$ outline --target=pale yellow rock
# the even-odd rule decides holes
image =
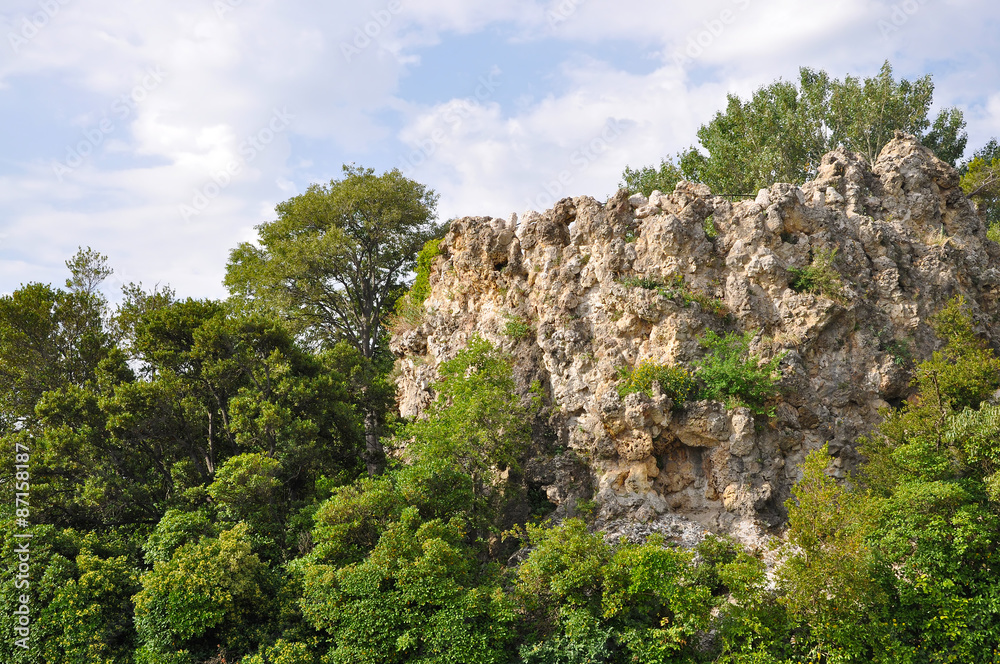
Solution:
[[[842,149],[823,156],[816,179],[801,186],[780,183],[760,191],[755,200],[731,201],[712,195],[705,186],[681,181],[673,191],[646,198],[621,192],[605,203],[583,196],[559,201],[550,211],[506,219],[464,218],[453,221],[433,267],[423,320],[393,334],[400,413],[405,417],[419,416],[431,401],[439,363],[453,357],[477,333],[513,355],[521,393],[536,379],[554,400],[537,426],[540,455],[524,462],[525,479],[559,505],[557,516],[571,514],[578,500],[594,498],[600,505],[598,524],[610,533],[626,532],[633,521],[683,539],[705,531],[728,532],[749,541],[785,519],[783,506],[809,452],[829,443],[841,477],[858,464],[855,441],[879,422],[879,409],[910,396],[913,367],[940,346],[927,321],[955,294],[963,294],[983,338],[1000,348],[1000,247],[987,239],[985,226],[958,185],[957,173],[911,137],[900,134],[884,148],[874,165]],[[618,369],[645,361],[691,368],[706,352],[698,340],[707,330],[753,332],[753,351],[765,359],[783,352],[781,390],[771,419],[717,402],[689,402],[680,409],[664,394],[617,396]],[[838,297],[793,290],[790,270],[807,268],[819,251],[833,251],[843,289]],[[531,324],[531,334],[518,340],[504,336],[506,321],[514,315]],[[717,299],[728,314],[717,317],[705,304]],[[702,223],[711,215],[717,234],[708,239]]]

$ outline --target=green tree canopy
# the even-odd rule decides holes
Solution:
[[[841,81],[824,72],[801,67],[798,84],[780,80],[758,89],[747,102],[730,93],[726,108],[698,130],[700,149],[693,146],[678,155],[676,163],[665,159],[659,170],[649,167],[632,170],[626,167],[623,186],[648,194],[653,174],[680,172],[685,179],[706,183],[715,193],[750,194],[775,182],[801,183],[814,176],[823,154],[839,146],[860,153],[872,164],[897,129],[913,134],[953,166],[965,150],[967,138],[963,113],[955,107],[942,110],[932,123],[929,117],[934,89],[930,74],[913,81],[894,79],[891,65],[887,61],[877,75],[864,79],[848,75]]]
[[[403,176],[397,169],[376,176],[374,170],[344,165],[344,177],[327,185],[313,184],[303,193],[276,206],[277,220],[258,225],[258,244],[242,243],[231,252],[225,283],[236,299],[270,308],[294,323],[296,328],[320,345],[330,345],[345,339],[371,360],[383,343],[385,317],[403,291],[403,282],[415,266],[416,256],[426,242],[440,234],[440,226],[433,222],[438,196],[426,187]]]
[[[405,290],[404,281],[416,264],[416,256],[426,242],[439,235],[443,227],[434,222],[437,194],[405,176],[397,169],[376,176],[374,170],[344,165],[344,177],[327,185],[313,184],[305,192],[276,206],[277,220],[258,225],[258,244],[242,243],[232,251],[225,281],[235,300],[248,307],[270,309],[288,320],[296,331],[320,347],[329,347],[343,340],[354,346],[368,362],[376,360],[385,344],[385,324],[396,303]],[[380,473],[385,459],[377,431],[392,391],[379,377],[379,371],[372,371],[361,391],[365,398],[366,465],[370,474]]]
[[[990,238],[995,241],[1000,240],[1000,145],[994,137],[985,146],[973,153],[972,158],[962,164],[961,170],[962,176],[961,185],[966,194],[975,201],[978,210],[991,230]]]

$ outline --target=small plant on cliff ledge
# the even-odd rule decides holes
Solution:
[[[635,367],[618,367],[620,382],[617,387],[618,394],[623,398],[629,394],[636,393],[642,393],[648,396],[652,396],[652,387],[654,382],[658,383],[662,393],[672,399],[676,408],[681,408],[686,401],[694,398],[697,392],[697,385],[693,373],[686,368],[644,361]]]
[[[767,361],[750,352],[749,347],[754,335],[751,331],[742,335],[731,333],[721,336],[710,330],[702,337],[701,342],[708,350],[707,354],[696,363],[697,375],[703,382],[705,386],[701,393],[702,398],[724,401],[729,409],[745,405],[756,415],[774,416],[775,408],[774,399],[779,394],[778,381],[782,378],[778,366],[785,353],[780,354]]]
[[[517,340],[525,339],[530,336],[532,329],[530,323],[520,316],[507,316],[504,331],[504,335],[510,338]]]
[[[728,312],[726,305],[720,300],[693,289],[685,281],[682,275],[675,275],[668,283],[661,285],[658,289],[661,295],[669,299],[680,298],[686,307],[693,303],[698,303],[703,309],[712,313],[717,316],[724,317]]]
[[[836,249],[828,250],[816,249],[814,253],[812,263],[804,268],[788,268],[791,278],[789,285],[795,292],[807,292],[823,295],[835,300],[842,299],[843,287],[839,274],[833,266],[837,253]]]
[[[422,304],[426,299],[430,293],[430,289],[429,276],[435,259],[440,253],[440,246],[441,238],[429,240],[417,255],[416,276],[409,293],[411,298],[416,302]]]
[[[627,288],[633,288],[637,287],[649,290],[657,290],[663,287],[664,283],[660,280],[653,277],[643,277],[634,276],[630,277],[626,277],[619,280],[619,283]]]
[[[641,277],[635,276],[619,279],[618,283],[628,288],[638,287],[647,290],[655,290],[662,296],[668,299],[680,299],[686,307],[695,302],[699,304],[703,309],[721,317],[725,316],[728,312],[726,305],[720,300],[692,289],[685,281],[682,275],[675,275],[667,283],[654,277]]]

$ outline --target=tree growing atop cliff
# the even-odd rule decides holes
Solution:
[[[994,137],[983,147],[973,153],[972,158],[963,164],[960,170],[962,174],[961,185],[966,194],[975,201],[977,208],[990,230],[990,238],[994,240],[1000,239],[1000,145]]]
[[[441,230],[434,220],[438,196],[425,186],[403,176],[397,168],[377,176],[373,169],[344,165],[342,179],[330,181],[329,185],[313,184],[303,193],[276,206],[278,219],[258,225],[258,246],[244,241],[231,252],[225,282],[235,299],[250,307],[273,310],[286,319],[298,333],[320,347],[331,347],[340,341],[348,341],[369,361],[375,361],[384,347],[385,319],[404,289],[404,279],[414,267],[417,252]],[[369,380],[366,413],[366,463],[370,473],[380,472],[382,452],[376,431],[381,391]]]
[[[692,146],[678,154],[676,160],[664,160],[658,171],[652,167],[625,170],[622,186],[649,195],[645,186],[655,178],[641,178],[636,175],[679,171],[684,179],[706,183],[716,193],[751,194],[776,182],[801,183],[814,176],[823,154],[840,146],[862,154],[872,164],[897,129],[913,134],[942,159],[954,165],[965,149],[967,138],[963,113],[955,107],[942,110],[932,123],[929,118],[934,86],[929,74],[914,81],[894,79],[891,65],[887,61],[876,76],[862,79],[848,75],[842,80],[831,78],[826,71],[801,68],[799,83],[779,80],[757,90],[747,102],[730,93],[726,108],[696,132],[702,148]]]

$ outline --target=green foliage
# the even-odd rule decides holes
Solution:
[[[988,229],[988,237],[995,242],[1000,238],[1000,145],[995,138],[974,153],[970,159],[963,163],[960,172],[962,176],[961,185],[966,194],[975,201],[978,210]]]
[[[842,661],[859,661],[871,653],[870,647],[885,637],[877,626],[884,623],[890,597],[883,586],[883,578],[887,571],[881,566],[876,553],[865,543],[873,531],[872,519],[867,510],[871,504],[864,495],[850,492],[825,473],[831,459],[825,446],[807,457],[803,470],[803,477],[793,490],[794,501],[786,503],[789,516],[789,544],[799,550],[786,560],[780,571],[782,587],[786,590],[782,601],[796,621],[809,625],[817,656],[840,657]]]
[[[585,610],[564,607],[559,609],[555,622],[556,629],[544,640],[532,642],[522,646],[519,655],[524,664],[601,664],[605,662],[613,661],[614,647],[613,642],[614,628],[602,626],[601,621]]]
[[[776,600],[780,589],[774,589],[763,560],[736,547],[734,551],[728,551],[723,559],[708,565],[720,585],[728,595],[727,601],[721,604],[715,625],[718,637],[718,654],[715,661],[721,664],[784,664],[794,638],[786,609]]]
[[[397,168],[377,176],[374,170],[344,165],[342,178],[327,185],[311,184],[306,192],[276,206],[277,220],[258,225],[258,244],[242,243],[231,252],[225,281],[236,307],[277,314],[313,346],[329,348],[340,342],[349,342],[369,363],[387,357],[387,324],[393,323],[390,315],[406,289],[403,280],[415,266],[417,253],[432,239],[439,237],[444,228],[433,222],[438,196],[425,186],[403,176]],[[379,436],[380,421],[386,417],[382,385],[386,371],[371,373],[371,382],[360,389],[365,407],[365,464],[370,475],[382,472],[385,454]],[[402,311],[403,318],[418,318],[423,304],[407,299]]]
[[[220,648],[234,656],[253,651],[268,627],[274,611],[274,575],[252,550],[248,542],[249,526],[239,524],[215,538],[207,538],[180,546],[168,562],[155,562],[153,570],[142,577],[142,589],[135,597],[135,620],[141,644],[136,662],[155,664],[164,661],[199,662],[217,653]]]
[[[403,510],[400,521],[389,526],[366,561],[319,575],[307,574],[303,612],[314,626],[331,634],[337,644],[330,656],[331,662],[377,663],[423,661],[484,664],[507,662],[505,647],[512,637],[513,611],[497,584],[499,580],[489,569],[480,571],[464,542],[464,524],[460,519],[423,521],[414,507]]]
[[[839,274],[834,266],[837,250],[816,249],[813,253],[813,258],[811,264],[804,268],[788,268],[791,278],[789,286],[797,292],[808,292],[826,296],[837,301],[842,297],[843,287]]]
[[[891,66],[886,62],[876,76],[862,79],[848,75],[842,80],[831,78],[827,72],[801,68],[798,84],[780,80],[759,89],[746,101],[729,94],[727,106],[697,132],[701,148],[692,147],[678,155],[677,168],[684,179],[706,183],[715,192],[721,194],[751,194],[776,182],[802,183],[816,174],[823,154],[841,145],[863,155],[871,164],[898,129],[915,135],[942,159],[954,165],[964,151],[967,139],[963,114],[958,108],[943,109],[931,124],[928,118],[934,87],[929,75],[914,81],[894,80]],[[656,169],[647,167],[625,174],[639,174]]]
[[[920,366],[917,373],[917,382],[923,394],[939,394],[941,399],[947,401],[948,407],[956,411],[966,408],[976,408],[1000,386],[1000,359],[996,358],[991,348],[976,336],[971,317],[965,309],[965,299],[958,295],[930,320],[936,333],[946,340],[945,348],[934,353],[931,358]]]
[[[961,111],[954,107],[942,110],[931,125],[928,115],[932,100],[934,87],[929,74],[913,82],[902,79],[898,82],[893,79],[891,66],[886,61],[878,75],[863,80],[848,75],[843,82],[831,81],[828,90],[829,110],[824,120],[831,129],[830,145],[842,143],[848,148],[864,155],[870,164],[874,163],[881,149],[893,136],[895,129],[916,135],[928,147],[937,151],[939,157],[955,166],[955,160],[964,152],[967,136],[964,131],[965,122]],[[821,73],[817,80],[826,75]]]
[[[663,287],[665,283],[661,280],[653,277],[646,277],[630,276],[618,280],[619,283],[627,288],[634,288],[636,287],[648,290],[656,290]]]
[[[415,273],[415,279],[409,290],[397,300],[393,313],[389,318],[389,328],[393,334],[398,334],[403,331],[417,327],[423,322],[425,314],[424,302],[430,293],[430,273],[436,258],[440,253],[439,246],[442,238],[434,238],[426,242],[424,246],[417,255]]]
[[[718,316],[725,316],[728,312],[725,304],[721,301],[691,288],[685,281],[682,275],[675,275],[665,282],[655,277],[644,277],[632,276],[618,279],[618,283],[628,288],[638,287],[647,290],[655,290],[662,296],[669,299],[680,300],[685,307],[697,302],[704,309]]]
[[[281,482],[279,478],[282,470],[280,462],[260,453],[244,453],[230,458],[217,470],[214,481],[206,488],[220,516],[224,521],[237,522],[244,521],[266,531],[268,524],[279,521],[276,511],[280,494]]]
[[[197,543],[203,536],[217,536],[216,529],[209,515],[203,510],[196,511],[168,510],[148,538],[144,546],[145,560],[149,565],[158,562],[166,563],[170,560],[175,550],[184,544]]]
[[[652,536],[646,544],[610,546],[600,534],[590,534],[580,519],[570,519],[553,529],[529,526],[522,535],[532,547],[527,559],[519,566],[515,595],[526,609],[532,623],[539,627],[520,648],[523,660],[530,662],[635,662],[694,661],[694,635],[706,628],[713,605],[710,588],[697,583],[692,553],[665,547],[663,540]]]
[[[277,220],[258,225],[258,245],[242,242],[231,254],[225,282],[236,300],[248,306],[271,308],[319,343],[330,346],[341,340],[349,341],[367,358],[372,358],[384,342],[383,321],[403,291],[402,280],[415,266],[417,254],[427,242],[439,236],[440,228],[432,223],[438,196],[426,187],[404,177],[397,169],[377,176],[374,170],[344,165],[342,180],[333,180],[327,185],[311,184],[306,192],[276,206]]]
[[[130,662],[136,646],[135,631],[130,620],[131,596],[139,590],[138,573],[128,556],[104,557],[95,554],[85,545],[75,560],[76,574],[57,590],[40,618],[54,629],[41,646],[47,660],[76,664],[114,664]]]
[[[45,285],[34,283],[23,286],[10,295],[0,296],[0,434],[31,423],[35,418],[35,406],[45,392],[72,386],[81,387],[110,353],[110,340],[103,322],[106,303],[88,276],[82,273],[83,267],[78,265],[81,274],[68,281],[75,284],[78,278],[80,290],[64,291]]]
[[[712,606],[709,588],[693,583],[692,553],[678,549],[665,548],[662,539],[652,536],[645,545],[620,546],[604,570],[603,617],[616,627],[616,640],[627,654],[628,661],[652,664],[665,661],[689,659],[693,653],[693,641],[696,634],[707,627]]]
[[[645,361],[634,367],[618,367],[619,383],[616,389],[622,398],[631,393],[642,393],[652,397],[653,383],[657,383],[662,394],[672,399],[676,408],[682,408],[685,402],[695,397],[698,390],[698,386],[693,374],[687,368],[658,364],[649,361]]]
[[[504,331],[504,335],[512,339],[518,340],[530,338],[532,331],[531,323],[519,316],[508,316],[505,323]]]
[[[677,183],[683,178],[680,168],[669,159],[662,159],[659,168],[647,166],[634,170],[627,166],[622,175],[622,180],[618,187],[627,189],[630,194],[640,193],[648,197],[655,190],[665,193],[673,192]]]
[[[41,664],[47,662],[66,662],[70,664],[130,664],[136,645],[136,634],[131,618],[131,596],[138,588],[134,543],[125,534],[109,530],[101,536],[44,525],[30,526],[30,577],[18,579],[15,574],[20,548],[26,541],[12,535],[25,532],[23,528],[15,528],[12,509],[4,507],[0,519],[0,555],[14,565],[0,582],[0,609],[5,617],[0,622],[0,661],[21,664]],[[24,637],[14,631],[19,622],[17,613],[22,597],[27,595],[31,630],[25,650],[14,642]]]
[[[993,559],[1000,543],[1000,522],[994,502],[1000,431],[1000,414],[995,406],[984,402],[1000,382],[994,353],[976,337],[971,316],[958,296],[931,320],[936,332],[945,340],[945,347],[917,367],[917,394],[896,410],[888,411],[875,434],[860,443],[867,462],[853,485],[840,484],[824,473],[831,460],[825,449],[808,456],[802,481],[794,488],[795,503],[789,503],[789,543],[797,548],[787,559],[779,575],[791,621],[798,626],[804,651],[835,661],[897,662],[902,661],[968,661],[1000,647],[1000,628],[992,598],[997,590]]]
[[[414,302],[423,304],[430,292],[430,285],[429,281],[430,273],[436,258],[440,253],[439,246],[442,238],[435,238],[427,241],[417,255],[416,260],[416,276],[409,292],[411,298]]]
[[[318,659],[314,652],[315,648],[306,643],[279,639],[274,645],[267,647],[262,647],[258,653],[242,659],[241,664],[318,664]]]
[[[725,111],[717,113],[711,122],[698,130],[698,137],[705,154],[692,146],[680,155],[680,166],[685,178],[708,184],[712,191],[721,194],[750,194],[775,182],[803,183],[814,171],[827,147],[821,131],[822,121],[821,100],[815,98],[811,89],[801,94],[792,82],[778,81],[756,91],[750,101],[745,102],[730,94]],[[802,70],[803,87],[809,84],[808,70]]]
[[[441,364],[439,371],[442,380],[433,386],[438,396],[428,409],[428,418],[412,421],[402,429],[399,438],[408,441],[407,454],[416,462],[440,459],[473,478],[481,492],[492,483],[501,471],[518,468],[520,459],[530,442],[532,416],[539,405],[537,393],[527,402],[518,395],[514,381],[511,359],[479,337],[474,337],[455,358]]]
[[[702,394],[704,398],[723,400],[731,407],[747,406],[757,415],[772,414],[765,407],[778,393],[777,383],[781,376],[778,367],[784,353],[765,362],[758,356],[749,351],[749,346],[755,335],[751,331],[740,335],[731,332],[721,337],[709,329],[702,339],[702,344],[708,351],[705,357],[696,363],[698,377],[706,384]]]
[[[774,400],[779,394],[778,382],[781,377],[779,365],[784,353],[765,361],[748,350],[755,335],[749,331],[741,335],[729,333],[721,337],[710,329],[701,340],[708,353],[696,363],[698,378],[704,383],[703,398],[725,401],[729,408],[746,406],[756,415],[766,415],[773,418],[775,405]]]
[[[718,230],[715,224],[714,218],[714,214],[709,214],[702,222],[702,227],[708,239],[713,240],[718,236]]]

